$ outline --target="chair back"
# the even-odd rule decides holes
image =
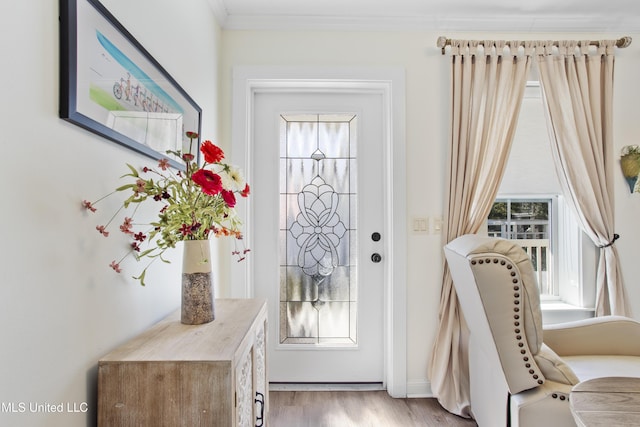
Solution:
[[[478,366],[477,370],[502,372],[508,391],[512,394],[539,386],[546,380],[533,357],[541,351],[543,340],[539,292],[531,262],[524,250],[513,241],[476,235],[464,235],[445,245],[445,254],[458,299],[471,336],[471,343],[483,347],[474,354],[481,354],[487,365],[499,364],[499,366]]]

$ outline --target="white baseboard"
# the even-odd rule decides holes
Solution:
[[[369,391],[386,390],[382,383],[269,383],[269,390],[272,391]]]
[[[430,381],[426,380],[409,380],[407,383],[407,398],[430,398],[434,397],[430,385]]]
[[[269,383],[269,391],[362,391],[385,390],[384,386],[380,383]],[[407,381],[407,398],[430,398],[434,397],[430,386],[430,381],[426,380]]]

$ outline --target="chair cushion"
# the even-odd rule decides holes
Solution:
[[[564,356],[562,359],[573,371],[580,381],[584,381],[595,378],[606,377],[640,377],[640,356],[599,355],[581,355],[579,356]]]
[[[534,357],[535,360],[544,376],[548,380],[554,381],[561,384],[574,385],[580,381],[571,368],[554,351],[545,344],[543,344],[540,351]]]

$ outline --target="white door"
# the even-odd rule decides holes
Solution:
[[[385,253],[389,243],[384,226],[385,204],[383,152],[385,134],[384,97],[380,92],[335,91],[266,91],[255,94],[253,114],[252,193],[252,251],[254,296],[269,299],[268,373],[270,382],[301,383],[384,383],[384,301]]]

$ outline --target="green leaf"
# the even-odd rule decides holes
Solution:
[[[145,268],[142,272],[138,277],[133,276],[133,278],[140,281],[140,285],[142,286],[146,286],[145,282],[144,281],[146,274],[147,269]]]
[[[135,188],[136,186],[136,184],[126,184],[122,186],[116,188],[116,191],[123,191],[128,189]]]
[[[139,177],[139,174],[136,168],[135,168],[131,165],[127,163],[126,165],[127,165],[131,172],[131,174],[126,174],[121,177],[130,176]]]
[[[156,250],[156,248],[152,248],[144,251],[137,255],[136,254],[136,258],[140,259],[148,255]]]

